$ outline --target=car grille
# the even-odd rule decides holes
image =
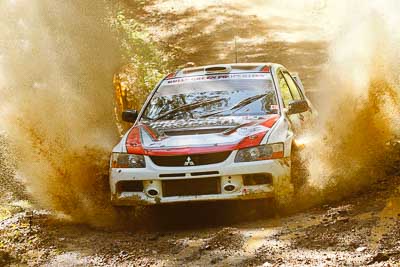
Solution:
[[[182,196],[194,196],[203,195],[220,194],[220,177],[211,177],[213,178],[190,179],[174,180],[170,180],[162,181],[163,197]]]
[[[196,166],[213,164],[220,163],[224,161],[228,158],[232,151],[228,151],[226,152],[221,152],[205,154],[188,155],[172,156],[150,156],[151,160],[158,166],[170,167],[189,166]],[[189,158],[187,158],[190,157],[190,161]]]

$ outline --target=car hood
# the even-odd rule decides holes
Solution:
[[[279,118],[279,115],[272,115],[245,117],[238,116],[181,120],[169,120],[152,122],[142,121],[135,126],[128,135],[126,143],[127,149],[129,153],[134,153],[154,155],[190,154],[197,153],[206,153],[212,151],[223,151],[236,149],[240,146],[251,146],[258,145],[271,128]]]

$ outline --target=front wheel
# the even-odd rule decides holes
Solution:
[[[289,167],[290,169],[290,175],[286,177],[281,177],[277,178],[274,182],[275,200],[275,204],[278,209],[286,209],[293,204],[293,199],[296,193],[300,191],[306,184],[309,173],[307,168],[306,163],[301,156],[301,149],[295,146],[292,146],[292,150]]]
[[[302,157],[300,148],[296,147],[297,146],[292,146],[291,163],[291,183],[292,181],[294,187],[294,191],[297,192],[307,183],[307,178],[309,174],[305,160]]]

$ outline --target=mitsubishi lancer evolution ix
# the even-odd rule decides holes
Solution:
[[[165,76],[150,94],[141,111],[125,110],[122,114],[122,119],[133,124],[113,150],[110,162],[110,183],[112,203],[117,206],[127,206],[141,204],[157,204],[183,202],[275,198],[279,204],[291,199],[296,183],[292,180],[293,151],[295,147],[295,137],[315,115],[312,105],[305,95],[302,83],[297,75],[293,75],[279,64],[265,63],[255,64],[228,64],[186,68]]]

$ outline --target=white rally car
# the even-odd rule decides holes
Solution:
[[[111,198],[113,205],[124,206],[143,204],[158,204],[179,202],[274,198],[280,203],[287,201],[292,195],[295,182],[291,179],[291,167],[296,135],[315,114],[311,104],[305,95],[299,76],[293,77],[282,65],[267,63],[254,63],[252,64],[228,64],[186,68],[166,76],[151,93],[140,112],[131,109],[123,112],[122,119],[134,124],[113,150],[110,163],[110,178]]]

